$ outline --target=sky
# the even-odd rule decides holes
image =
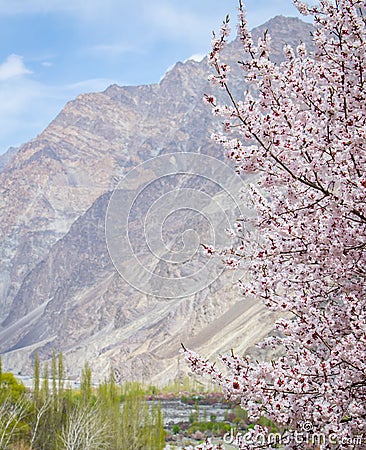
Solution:
[[[235,29],[238,0],[0,0],[0,155],[11,146],[18,146],[37,136],[56,116],[67,102],[81,93],[103,91],[111,84],[130,85],[157,83],[176,62],[199,57],[208,53],[213,30],[218,30],[227,13],[231,16],[231,26]],[[253,28],[280,14],[287,16],[300,16],[290,0],[246,0],[246,6],[249,25]]]

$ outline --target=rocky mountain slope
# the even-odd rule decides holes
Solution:
[[[0,155],[0,174],[10,162],[16,154],[18,150],[18,148],[16,147],[10,147],[6,152]]]
[[[115,85],[100,93],[84,94],[67,104],[58,116],[37,138],[24,145],[1,166],[0,175],[0,348],[5,368],[28,372],[35,349],[46,360],[54,348],[64,352],[71,377],[76,377],[86,358],[102,378],[114,366],[124,379],[145,379],[162,382],[177,376],[184,367],[179,360],[179,347],[181,340],[208,355],[234,347],[242,352],[271,329],[272,318],[255,299],[243,299],[238,295],[229,275],[225,274],[202,291],[184,298],[170,299],[158,298],[132,288],[117,272],[109,257],[105,237],[105,219],[110,193],[128,170],[156,155],[180,152],[200,153],[222,158],[222,150],[210,140],[211,133],[218,126],[209,109],[202,101],[203,94],[214,92],[207,80],[210,72],[206,59],[201,62],[190,61],[176,64],[157,85],[120,87]],[[274,58],[280,58],[283,43],[309,42],[311,26],[296,19],[277,17],[254,31],[259,36],[268,27],[273,38]],[[240,46],[235,40],[227,49],[227,60],[232,63],[241,59]],[[234,89],[238,94],[243,87],[240,73],[234,73]],[[197,217],[183,218],[181,222],[191,221],[191,227],[200,226]],[[197,187],[197,180],[189,179],[183,181],[183,187]],[[180,224],[174,224],[170,231],[170,238],[179,231]],[[213,198],[219,194],[215,191],[210,191]],[[163,267],[157,266],[153,270],[162,271]],[[134,226],[138,225],[139,219],[135,217]]]

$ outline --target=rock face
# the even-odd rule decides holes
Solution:
[[[35,349],[46,360],[55,348],[64,351],[70,377],[77,376],[86,358],[100,378],[108,375],[111,366],[119,371],[122,379],[148,380],[162,383],[179,375],[184,366],[179,360],[179,347],[181,341],[209,356],[233,347],[243,352],[269,331],[273,317],[264,311],[258,301],[241,298],[232,286],[229,275],[222,276],[207,288],[186,298],[172,299],[157,298],[133,289],[115,270],[108,253],[105,237],[105,217],[110,194],[123,175],[138,164],[158,155],[180,152],[200,153],[222,158],[222,150],[209,139],[217,125],[209,108],[202,103],[202,96],[214,91],[207,81],[210,71],[205,60],[199,63],[190,60],[185,63],[177,63],[158,85],[128,87],[110,86],[105,92],[81,95],[67,105],[50,125],[36,138],[0,160],[0,348],[5,368],[28,372]],[[268,27],[273,39],[274,58],[280,58],[283,43],[295,45],[298,41],[309,42],[311,26],[296,19],[277,17],[253,32],[259,36]],[[227,60],[234,63],[241,58],[240,45],[234,41],[227,49]],[[242,84],[239,73],[235,73],[233,89],[239,94]],[[184,180],[184,186],[195,186],[196,180]],[[192,215],[191,224],[198,224]]]
[[[16,147],[10,147],[4,154],[0,155],[0,173],[4,171],[5,168],[10,162],[16,154],[18,152],[18,148]]]

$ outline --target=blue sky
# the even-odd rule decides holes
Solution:
[[[0,0],[0,154],[12,146],[17,146],[35,137],[49,124],[67,102],[81,93],[104,90],[110,84],[130,85],[156,83],[175,62],[185,60],[193,55],[203,55],[209,51],[212,30],[217,30],[226,14],[230,14],[233,27],[236,21],[237,0],[28,0]],[[290,16],[299,15],[290,0],[246,0],[249,25],[254,27],[279,14]]]

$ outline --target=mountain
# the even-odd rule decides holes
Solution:
[[[51,124],[36,138],[22,146],[1,165],[0,176],[0,349],[5,369],[28,372],[36,349],[43,359],[49,359],[53,348],[64,351],[70,377],[77,376],[86,358],[102,379],[113,368],[120,373],[121,379],[143,379],[161,383],[178,376],[185,367],[180,361],[179,348],[181,341],[209,356],[233,347],[242,352],[270,331],[273,316],[264,310],[256,299],[241,299],[231,281],[231,274],[224,274],[203,289],[185,296],[164,297],[131,287],[117,271],[111,260],[105,237],[105,220],[112,191],[130,170],[154,157],[185,152],[223,158],[223,151],[209,137],[218,125],[210,110],[202,101],[203,95],[215,91],[207,80],[211,71],[205,58],[201,63],[190,60],[175,65],[158,84],[145,86],[111,86],[102,93],[83,94],[67,104]],[[150,212],[150,206],[166,195],[173,195],[178,216],[167,224],[164,237],[173,251],[181,245],[179,236],[186,236],[186,230],[200,230],[209,243],[210,227],[201,217],[217,217],[212,205],[221,202],[223,193],[213,184],[194,175],[164,177],[152,166],[148,166],[158,182],[149,184],[131,215],[131,240],[136,244],[135,253],[148,265],[141,236],[142,217]],[[252,32],[257,37],[269,28],[273,40],[274,58],[279,60],[284,42],[294,45],[300,40],[309,44],[311,27],[297,19],[277,17]],[[185,277],[191,263],[169,266],[163,260],[151,267],[150,286],[155,283],[156,275]],[[179,194],[183,192],[198,192],[209,199],[202,203],[201,211],[177,211],[184,203]],[[228,62],[234,63],[241,59],[240,43],[234,40],[225,51]],[[234,71],[233,91],[238,95],[243,88],[240,72]],[[128,259],[123,262],[137,278],[139,273]],[[224,222],[217,218],[220,230],[225,228]],[[224,93],[219,91],[214,94],[224,100]],[[192,262],[198,267],[203,261]]]
[[[18,148],[16,147],[10,147],[6,152],[0,155],[0,173],[3,171],[8,164],[13,158],[16,154],[18,150]]]

